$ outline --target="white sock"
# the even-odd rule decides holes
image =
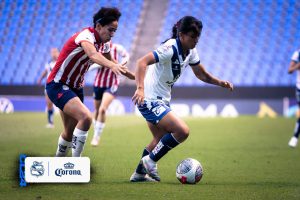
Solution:
[[[65,157],[67,154],[69,150],[72,146],[72,142],[69,142],[63,139],[61,135],[60,136],[58,142],[58,147],[56,153],[56,157]]]
[[[86,141],[88,133],[88,131],[83,131],[79,129],[75,128],[73,133],[72,144],[72,157],[80,157],[82,152],[84,148],[84,145]]]
[[[105,126],[105,123],[104,123],[97,121],[95,122],[94,131],[94,137],[100,136],[98,137],[100,137],[102,133]]]

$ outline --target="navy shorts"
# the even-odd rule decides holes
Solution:
[[[53,81],[52,81],[46,85],[46,90],[49,98],[57,107],[63,111],[63,109],[66,103],[71,99],[75,97],[79,97],[79,98],[83,103],[84,99],[83,88],[77,89],[68,87],[70,86],[65,85],[62,83],[56,83]]]
[[[165,101],[144,101],[144,103],[138,106],[138,108],[140,112],[147,121],[150,122],[155,125],[169,112],[171,111],[170,105],[169,104],[164,102]]]
[[[119,87],[116,86],[112,86],[114,87],[94,87],[93,90],[93,96],[95,100],[102,100],[103,95],[106,91],[107,92],[113,95],[114,96],[115,96],[117,92],[117,88]]]

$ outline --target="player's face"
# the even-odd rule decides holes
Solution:
[[[110,41],[111,39],[114,35],[118,27],[118,21],[113,21],[113,22],[107,25],[103,26],[100,25],[98,30],[97,30],[101,39],[101,41],[105,43],[106,42]]]
[[[181,39],[182,44],[185,49],[191,49],[195,48],[195,47],[197,44],[200,36],[196,34],[193,32],[189,32],[185,34],[181,34],[182,41]]]
[[[59,55],[59,50],[56,48],[52,48],[51,51],[51,56],[53,60],[57,60],[57,59]]]

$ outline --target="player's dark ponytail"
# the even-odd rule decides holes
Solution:
[[[177,23],[173,25],[172,29],[172,33],[171,38],[175,39],[176,38],[178,37],[180,31],[181,32],[187,34],[185,33],[191,32],[195,33],[195,34],[200,36],[203,26],[201,21],[192,16],[186,16],[182,18],[181,18]],[[165,41],[166,42],[168,39]]]

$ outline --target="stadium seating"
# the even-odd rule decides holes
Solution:
[[[262,1],[258,0],[207,0],[203,1],[195,0],[170,0],[168,9],[165,20],[159,39],[158,44],[166,39],[170,37],[171,29],[178,19],[186,15],[193,15],[202,20],[204,26],[201,38],[197,48],[201,61],[208,71],[220,78],[231,81],[237,86],[286,86],[295,84],[295,76],[287,75],[287,69],[293,52],[300,47],[300,36],[299,32],[300,28],[300,1],[294,0],[266,0]],[[194,76],[190,69],[184,73],[182,78],[175,84],[183,86],[205,85]]]
[[[0,85],[36,84],[38,78],[43,70],[45,65],[50,59],[49,51],[51,47],[56,47],[61,48],[64,42],[74,33],[85,27],[93,25],[92,20],[93,14],[102,6],[115,6],[119,8],[122,13],[120,20],[119,27],[113,41],[121,44],[130,51],[131,46],[135,33],[143,2],[142,0],[103,0],[99,1],[95,0],[81,0],[77,1],[67,0],[50,0],[52,1],[42,0],[38,1],[34,0],[4,0],[0,2],[0,39],[1,43],[0,52],[0,72],[1,74]],[[86,85],[92,84],[94,77],[87,77]]]
[[[300,12],[300,0],[294,0],[208,0],[169,0],[169,4],[165,19],[162,27],[155,27],[161,29],[157,44],[170,37],[171,28],[178,19],[186,15],[193,15],[202,20],[204,26],[201,38],[197,47],[201,61],[210,73],[218,77],[231,81],[237,86],[289,86],[295,84],[295,75],[288,75],[287,70],[292,52],[300,47]],[[139,18],[142,11],[143,0],[100,0],[80,0],[76,1],[68,0],[39,0],[1,0],[0,5],[0,70],[1,76],[0,85],[35,84],[43,69],[45,64],[50,58],[49,52],[51,47],[57,47],[61,48],[66,39],[81,28],[92,25],[92,15],[102,6],[116,6],[121,10],[122,14],[117,32],[113,41],[124,45],[129,52],[132,48]],[[189,68],[175,84],[183,86],[200,86],[207,85],[197,80]],[[87,73],[86,85],[91,85],[94,78],[94,73]]]

